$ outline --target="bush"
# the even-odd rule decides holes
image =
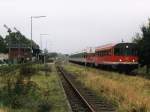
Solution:
[[[16,95],[17,96],[14,95],[11,100],[10,104],[13,109],[14,107],[14,109],[23,107],[22,97],[21,99],[21,97]]]
[[[25,65],[21,67],[20,70],[20,75],[24,77],[30,77],[36,73],[37,72],[36,68],[35,68],[30,65],[29,66]]]
[[[36,111],[41,112],[49,112],[51,110],[51,106],[50,102],[46,101],[41,101],[39,105],[38,106],[38,110]]]

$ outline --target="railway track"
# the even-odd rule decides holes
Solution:
[[[68,73],[61,67],[57,67],[57,71],[58,71],[60,75],[59,75],[62,81],[62,84],[66,93],[67,97],[73,112],[115,112],[115,109],[112,104],[108,103],[108,102],[101,98],[99,98],[90,90],[84,87],[80,82],[76,81],[76,79],[73,75]]]

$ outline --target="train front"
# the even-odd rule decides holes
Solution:
[[[138,54],[137,45],[134,43],[119,43],[115,45],[113,51],[114,49],[114,56],[111,58],[113,58],[112,60],[117,63],[116,64],[117,69],[119,69],[119,70],[128,72],[132,71],[132,70],[137,68],[138,66]]]

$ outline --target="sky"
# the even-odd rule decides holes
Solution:
[[[132,38],[136,33],[136,32],[140,32],[140,28],[145,24],[150,16],[150,6],[149,8],[150,0],[0,0],[0,33],[3,37],[7,34],[7,30],[2,26],[5,24],[11,28],[15,27],[23,33],[26,37],[30,38],[30,29],[31,23],[30,16],[47,16],[43,18],[33,19],[33,40],[37,42],[41,46],[42,43],[42,48],[47,48],[51,52],[71,53],[76,52],[88,47],[94,47],[110,43],[115,43],[120,42],[123,40],[126,42],[131,42]],[[44,36],[44,35],[40,37],[40,33],[41,34],[49,34]],[[42,42],[40,41],[41,37]]]

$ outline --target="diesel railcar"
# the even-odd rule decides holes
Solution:
[[[129,72],[138,67],[138,54],[137,45],[134,43],[118,43],[116,44],[109,44],[102,46],[100,46],[95,48],[95,52],[82,52],[74,54],[70,56],[69,61],[76,63],[90,65],[99,66],[105,68],[112,68],[117,70]]]

